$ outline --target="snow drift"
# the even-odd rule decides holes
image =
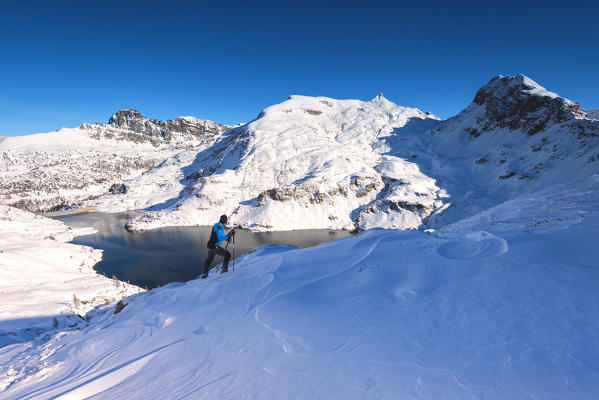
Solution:
[[[61,398],[251,398],[270,399],[291,398],[462,399],[594,399],[599,391],[599,300],[596,295],[599,279],[596,242],[599,223],[599,175],[577,183],[586,189],[588,201],[584,218],[576,208],[564,208],[562,218],[519,230],[497,230],[493,219],[484,219],[466,229],[451,228],[432,235],[416,231],[369,230],[357,236],[304,249],[281,246],[265,246],[237,261],[237,271],[187,283],[175,283],[127,298],[125,308],[116,313],[114,307],[97,309],[75,330],[62,331],[46,339],[37,338],[29,345],[14,345],[0,349],[0,383],[6,398],[32,399]],[[525,219],[529,210],[511,206],[513,219]],[[539,204],[554,201],[539,193]],[[554,196],[567,195],[568,187]]]

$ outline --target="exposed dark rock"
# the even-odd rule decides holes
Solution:
[[[466,128],[465,131],[469,134],[475,138],[476,138],[482,135],[480,133],[477,129],[473,128]]]
[[[411,203],[403,201],[396,202],[394,201],[389,201],[389,207],[393,210],[398,211],[402,209],[417,213],[418,212],[420,212],[426,208],[423,204],[415,203]]]
[[[121,312],[128,304],[129,303],[125,303],[121,300],[120,300],[115,307],[114,312],[114,314],[117,314]]]
[[[209,135],[228,130],[231,127],[211,121],[206,121],[193,118],[180,117],[173,120],[164,121],[146,118],[136,110],[131,109],[121,110],[112,115],[109,121],[109,125],[117,128],[126,129],[150,138],[150,141],[169,143],[172,139],[173,135],[179,133],[192,135],[198,137]]]
[[[513,130],[520,130],[529,134],[533,135],[543,130],[550,124],[558,124],[578,118],[586,118],[586,113],[580,109],[579,104],[557,96],[541,95],[534,91],[542,88],[532,85],[531,81],[522,75],[516,76],[497,76],[479,90],[474,98],[473,103],[480,106],[485,106],[485,117],[478,121],[482,126],[482,130],[490,130],[497,127]]]
[[[498,179],[508,179],[516,175],[516,172],[512,171],[506,171],[506,172],[498,177]]]
[[[318,115],[322,114],[322,112],[317,110],[312,110],[308,109],[310,110],[305,110],[308,114],[313,115]]]
[[[185,177],[185,180],[192,181],[198,182],[203,176],[203,171],[196,171],[190,174]]]
[[[273,200],[278,201],[282,201],[282,202],[291,200],[293,197],[293,188],[273,188],[275,189],[270,189],[263,192],[257,197],[261,204],[267,197]]]
[[[121,184],[115,183],[110,187],[109,192],[111,194],[126,194],[127,192],[127,188],[125,184]]]

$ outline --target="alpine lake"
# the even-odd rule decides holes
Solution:
[[[71,243],[84,245],[103,250],[102,260],[93,267],[98,273],[150,289],[174,282],[184,282],[196,278],[201,274],[208,251],[206,244],[213,226],[167,227],[146,231],[130,232],[125,229],[125,222],[139,214],[135,212],[111,213],[90,212],[52,217],[72,227],[94,227],[98,232],[94,234],[76,237]],[[263,245],[289,245],[299,247],[310,247],[325,242],[351,236],[352,232],[346,231],[321,229],[271,232],[253,232],[238,229],[235,237],[234,258],[248,253]],[[220,263],[223,258],[216,256],[213,265]],[[227,250],[232,251],[232,243]]]

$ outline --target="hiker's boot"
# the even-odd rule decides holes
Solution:
[[[205,263],[204,266],[203,272],[200,278],[203,279],[207,278],[209,273],[209,264]]]

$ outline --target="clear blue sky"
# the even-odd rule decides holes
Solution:
[[[150,118],[167,119],[188,115],[234,124],[253,119],[262,108],[282,101],[292,94],[317,95],[368,100],[380,92],[398,104],[417,107],[445,118],[454,115],[470,102],[478,88],[494,76],[524,73],[550,90],[581,103],[582,108],[599,108],[599,3],[595,1],[513,1],[422,2],[376,1],[229,1],[206,2],[166,1],[3,2],[0,14],[0,135],[19,135],[76,126],[81,122],[105,122],[118,109],[135,108]]]

